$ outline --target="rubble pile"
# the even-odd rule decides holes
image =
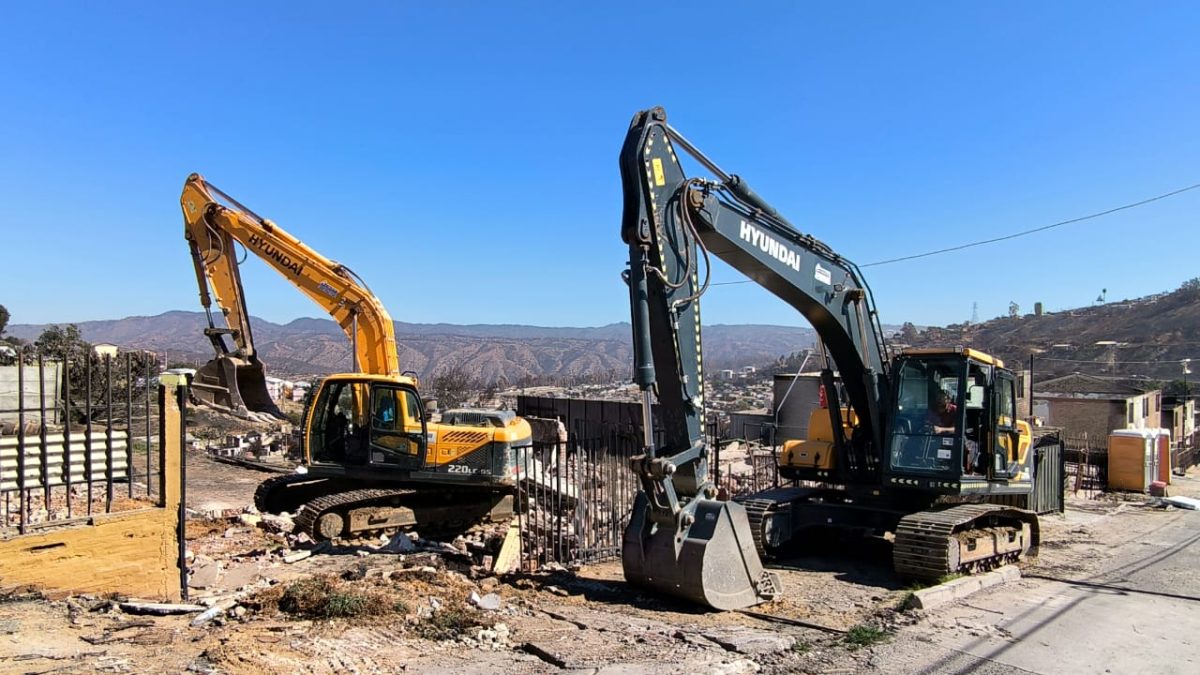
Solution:
[[[774,447],[753,441],[747,442],[734,441],[721,448],[719,452],[717,466],[718,485],[728,499],[750,494],[775,486],[776,472]]]
[[[128,487],[124,484],[115,484],[113,500],[109,504],[107,496],[107,485],[99,475],[90,492],[86,483],[72,485],[69,494],[65,486],[55,486],[50,489],[49,509],[43,488],[28,488],[22,493],[6,492],[0,502],[0,530],[20,527],[23,507],[26,526],[68,520],[68,498],[70,502],[70,517],[74,517],[111,512],[120,512],[156,506],[154,501],[144,496],[128,497]]]

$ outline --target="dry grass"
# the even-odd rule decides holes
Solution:
[[[317,576],[296,581],[258,594],[251,604],[262,613],[278,612],[300,619],[328,619],[370,617],[384,617],[408,612],[408,605],[400,599],[372,589],[364,589],[329,576]]]

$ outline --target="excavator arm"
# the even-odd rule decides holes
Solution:
[[[797,309],[813,326],[839,372],[858,422],[854,439],[839,439],[843,452],[854,451],[846,466],[864,467],[870,464],[871,450],[882,442],[881,401],[887,394],[884,342],[868,289],[856,266],[810,235],[802,234],[737,176],[725,173],[668,124],[663,109],[655,108],[635,115],[620,156],[624,201],[622,236],[630,251],[627,279],[630,289],[636,381],[642,393],[645,452],[634,461],[643,487],[625,542],[624,555],[627,578],[720,608],[750,605],[772,596],[756,552],[744,546],[751,535],[745,514],[738,504],[710,501],[716,496],[708,471],[699,299],[708,286],[708,257],[717,256]],[[728,527],[715,530],[702,544],[695,541],[697,510]],[[710,171],[715,178],[687,178],[678,158],[683,151]],[[659,428],[654,428],[652,397],[659,402]],[[827,391],[832,392],[832,372],[825,373]],[[841,405],[830,405],[830,415],[840,416]],[[699,551],[685,550],[689,542]],[[672,545],[669,537],[685,543]],[[840,418],[833,427],[842,430]]]
[[[392,319],[377,297],[346,267],[321,255],[269,220],[260,217],[194,173],[186,180],[181,197],[186,236],[195,268],[201,300],[210,326],[204,331],[213,344],[217,357],[198,372],[193,384],[199,399],[243,413],[249,411],[279,414],[266,392],[264,371],[256,352],[234,242],[255,254],[328,313],[341,326],[353,344],[354,371],[397,377],[400,373]],[[211,309],[213,297],[227,327],[216,326]],[[232,338],[232,347],[225,341]]]

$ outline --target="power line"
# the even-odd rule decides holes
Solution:
[[[1081,360],[1058,358],[1034,356],[1036,361],[1049,361],[1069,363],[1088,364],[1119,365],[1125,364],[1144,365],[1150,364],[1154,365],[1165,364],[1179,365],[1185,361],[1191,361],[1200,360],[1196,358],[1188,358],[1157,360],[1147,361],[1125,360]]]
[[[1200,182],[1188,186],[1152,197],[1106,210],[999,237],[962,244],[947,248],[859,265],[860,268],[878,266],[922,258],[945,253],[953,252],[984,245],[1017,238],[1063,226],[1101,217],[1107,215],[1141,206],[1199,188]],[[712,282],[709,286],[720,286],[750,283],[754,280],[745,279],[736,281],[722,282]]]
[[[1124,210],[1130,209],[1144,205],[1195,189],[1200,188],[1200,183],[1196,183],[1189,186],[1139,201],[1083,216],[999,237],[964,244],[942,249],[860,265],[860,267],[869,267],[916,259],[1012,239],[1059,227],[1100,217]]]

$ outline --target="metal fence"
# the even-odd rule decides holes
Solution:
[[[1108,457],[1107,438],[1095,438],[1085,432],[1077,434],[1064,433],[1060,436],[1063,447],[1063,459],[1066,476],[1066,489],[1072,494],[1090,498],[1106,489]]]
[[[638,487],[636,477],[630,468],[630,459],[641,450],[634,440],[615,430],[587,438],[573,438],[564,443],[536,443],[531,452],[523,454],[519,460],[516,507],[521,546],[523,569],[534,570],[551,561],[562,564],[599,562],[619,557],[622,537]]]
[[[1065,456],[1065,445],[1059,436],[1044,436],[1035,443],[1033,461],[1033,490],[1026,507],[1040,514],[1065,512],[1064,491],[1067,478]]]
[[[62,360],[28,349],[20,351],[14,364],[0,367],[0,533],[14,530],[19,533],[88,516],[143,506],[142,498],[157,499],[154,482],[159,414],[153,360],[147,354],[131,353],[101,357],[93,354]]]
[[[599,562],[619,558],[623,535],[639,485],[629,461],[642,451],[642,410],[638,403],[599,400],[522,396],[517,399],[519,416],[560,420],[567,431],[566,442],[535,442],[532,452],[522,456],[519,462],[521,475],[517,489],[517,522],[520,534],[523,567],[529,571],[551,562],[562,564]],[[711,447],[716,448],[717,421],[713,418],[705,428]],[[714,477],[722,476],[718,459],[714,455],[711,467]],[[663,443],[660,433],[655,442]]]
[[[714,438],[715,434],[710,434],[711,447],[715,448],[713,462],[714,481],[725,497],[732,498],[780,486],[777,457],[780,448],[775,444],[775,428],[773,424],[756,425],[748,422],[744,426],[745,438],[727,438],[719,441]]]

